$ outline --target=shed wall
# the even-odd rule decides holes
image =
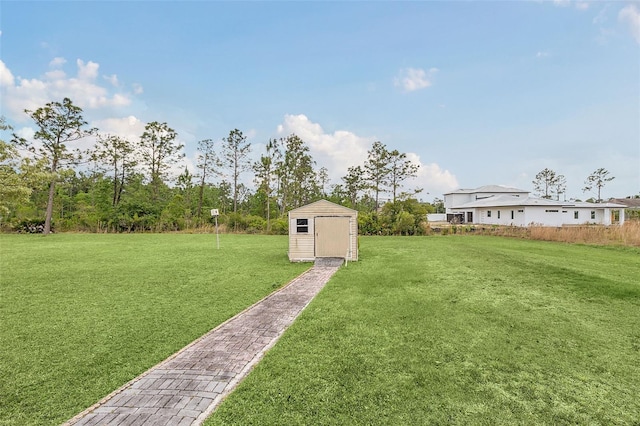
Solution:
[[[350,257],[346,260],[353,261],[358,260],[358,252],[357,241],[358,235],[357,212],[327,201],[320,201],[296,209],[289,212],[289,257],[290,261],[314,261],[316,256],[315,236],[316,232],[315,225],[315,219],[319,217],[349,217],[349,247]],[[306,219],[308,224],[308,232],[297,232],[298,224],[298,219]]]

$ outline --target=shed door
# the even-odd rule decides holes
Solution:
[[[315,217],[315,257],[337,257],[346,258],[348,255],[350,239],[350,217]]]

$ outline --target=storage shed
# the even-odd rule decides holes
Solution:
[[[325,200],[320,200],[313,203],[300,207],[289,212],[289,250],[288,255],[291,262],[313,261],[317,258],[326,257],[335,257],[342,258],[348,261],[358,261],[358,234],[357,211]]]

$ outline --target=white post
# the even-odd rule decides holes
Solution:
[[[217,218],[219,215],[219,210],[217,209],[211,209],[211,214],[214,218],[215,221],[216,231],[217,249],[220,249],[219,239],[218,224]]]
[[[215,216],[216,233],[217,247],[218,251],[220,248],[219,238],[218,225],[217,216]]]

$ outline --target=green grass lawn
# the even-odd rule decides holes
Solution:
[[[289,263],[287,257],[287,238],[280,236],[221,236],[221,249],[217,251],[215,235],[123,235],[61,234],[46,237],[29,235],[0,235],[0,425],[59,424],[96,402],[104,396],[298,275],[311,265]]]
[[[361,237],[361,260],[341,269],[266,357],[208,421],[208,425],[239,424],[638,424],[640,413],[640,249],[595,247],[478,236],[419,237]],[[118,235],[63,234],[50,236],[0,235],[0,425],[59,424],[307,269],[310,265],[288,263],[286,236],[221,236],[222,250],[216,250],[214,235]]]
[[[551,424],[640,424],[640,251],[636,248],[607,248],[478,236],[410,238],[374,237],[361,238],[361,260],[341,269],[249,376],[207,421],[208,426],[224,424]]]

